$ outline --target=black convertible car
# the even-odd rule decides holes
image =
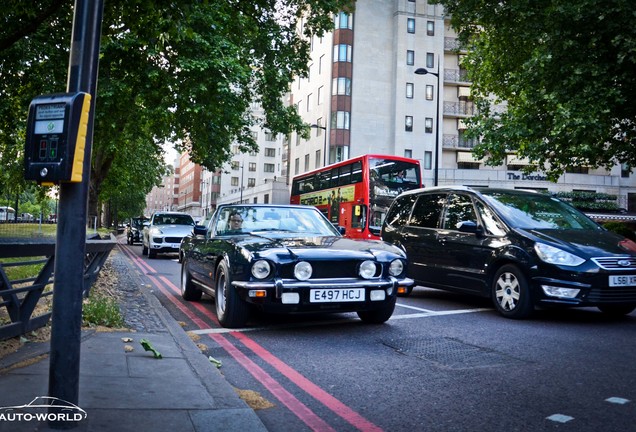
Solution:
[[[204,292],[215,298],[217,316],[222,326],[232,328],[244,326],[249,319],[251,309],[256,307],[266,312],[281,313],[318,312],[356,312],[363,321],[371,323],[382,323],[388,320],[393,312],[398,291],[405,292],[415,281],[406,277],[406,256],[402,250],[383,241],[346,239],[315,207],[306,206],[258,205],[225,205],[218,208],[206,226],[195,226],[192,234],[182,240],[181,294],[185,300],[199,300]]]

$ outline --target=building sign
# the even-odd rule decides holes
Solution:
[[[546,176],[542,174],[531,174],[511,172],[507,173],[508,180],[518,180],[541,181],[549,181],[547,177],[548,176]]]

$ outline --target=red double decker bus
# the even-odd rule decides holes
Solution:
[[[379,239],[381,227],[389,207],[397,195],[404,191],[422,187],[420,164],[417,160],[389,155],[363,155],[296,176],[292,182],[290,204],[316,205],[336,226],[345,227],[345,237]]]

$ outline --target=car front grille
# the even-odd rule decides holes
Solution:
[[[169,243],[179,243],[182,241],[182,237],[165,237],[164,240],[164,242]]]
[[[632,270],[636,269],[636,257],[610,257],[592,258],[593,262],[603,269],[608,270]]]
[[[344,261],[340,260],[338,261],[309,261],[313,268],[312,279],[327,278],[359,278],[358,271],[358,266],[361,261],[355,260]],[[287,279],[294,279],[294,264],[289,264],[281,268],[281,277]]]
[[[592,288],[588,294],[586,300],[591,302],[608,303],[636,303],[636,287],[604,287],[602,288]]]

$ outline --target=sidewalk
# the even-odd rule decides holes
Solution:
[[[87,412],[87,418],[77,423],[73,431],[128,431],[135,432],[172,430],[181,432],[196,431],[258,432],[267,430],[256,414],[237,394],[215,366],[208,360],[152,294],[144,293],[145,299],[166,327],[161,332],[102,332],[88,331],[83,333],[81,347],[79,407]],[[24,405],[48,393],[49,362],[48,343],[27,345],[19,351],[0,360],[0,407]],[[3,421],[0,408],[0,431],[49,431],[48,424],[35,421]],[[163,359],[155,359],[152,352],[144,350],[140,343],[145,337],[161,355]],[[27,360],[40,358],[36,363],[21,367]],[[125,345],[133,346],[133,351],[126,352]],[[124,342],[121,338],[131,338],[133,342]]]

